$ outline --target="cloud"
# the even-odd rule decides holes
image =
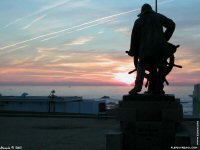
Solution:
[[[24,58],[20,60],[12,60],[9,65],[0,71],[0,77],[8,82],[12,81],[13,83],[17,81],[25,82],[35,82],[46,83],[54,81],[58,83],[63,82],[70,82],[88,83],[95,83],[93,84],[102,83],[107,83],[112,81],[114,85],[115,81],[113,77],[113,71],[119,64],[118,60],[113,60],[108,54],[88,53],[66,53],[66,55],[62,52],[61,54],[56,56],[39,54],[39,52],[37,56],[33,56],[28,58]],[[43,51],[53,52],[55,50],[48,48],[39,48]],[[15,74],[15,80],[11,79],[12,78],[11,74]],[[110,79],[108,82],[105,80],[109,78]]]
[[[1,51],[0,55],[2,55],[14,52],[25,48],[29,46],[30,45],[23,45],[19,47],[18,47],[5,51]]]
[[[114,31],[119,32],[126,34],[126,35],[130,35],[131,31],[130,32],[130,28],[126,27],[123,27],[119,28]]]
[[[46,47],[40,47],[42,48],[37,48],[38,53],[50,52],[54,52],[59,50],[58,49],[53,47],[48,48]]]
[[[99,34],[103,34],[104,32],[105,31],[101,30],[97,33]]]
[[[91,36],[87,37],[80,37],[76,39],[66,42],[64,45],[69,46],[79,45],[83,45],[93,40],[95,38]]]
[[[49,56],[47,55],[40,55],[36,57],[32,60],[36,62],[38,61],[45,60],[43,59]]]

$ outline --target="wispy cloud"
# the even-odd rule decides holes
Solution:
[[[95,38],[91,36],[87,37],[80,37],[71,41],[66,42],[64,45],[68,46],[81,45],[85,44],[93,40]]]
[[[40,55],[36,57],[32,60],[35,61],[40,61],[44,59],[44,58],[49,56],[46,55]]]
[[[10,53],[15,52],[15,51],[23,49],[29,46],[30,45],[22,45],[24,46],[17,47],[13,49],[5,51],[2,51],[0,54],[0,55],[4,55]]]
[[[122,27],[115,30],[115,31],[123,33],[127,35],[130,35],[131,32],[129,28],[127,27]]]
[[[38,17],[31,22],[31,23],[27,25],[22,28],[24,30],[30,28],[32,25],[41,20],[45,17],[47,16],[45,15],[41,15],[43,16]]]
[[[37,48],[38,53],[49,52],[54,52],[58,50],[58,49],[53,47],[51,48],[45,48],[41,47],[43,48]]]

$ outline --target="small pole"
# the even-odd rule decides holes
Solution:
[[[155,0],[155,9],[157,13],[157,0]]]

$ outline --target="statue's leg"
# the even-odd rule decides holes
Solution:
[[[157,80],[156,91],[161,94],[164,94],[165,93],[163,89],[164,89],[164,85],[166,74],[166,70],[167,64],[168,63],[165,62],[161,63],[161,64],[158,68],[158,76]]]
[[[154,67],[153,65],[149,71],[150,73],[149,78],[148,93],[154,93],[156,91],[157,77],[157,73],[158,75],[157,70],[157,68],[154,64]]]
[[[133,89],[128,93],[130,94],[134,94],[140,92],[142,89],[144,77],[145,69],[145,63],[143,62],[138,62],[137,68],[137,72],[136,76],[135,85]]]
[[[139,62],[138,65],[137,69],[137,73],[135,82],[135,86],[137,86],[141,88],[142,88],[143,84],[144,76],[146,67],[144,62]]]

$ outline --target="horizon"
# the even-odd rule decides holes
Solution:
[[[0,87],[6,86],[10,87],[15,86],[25,86],[23,87],[30,86],[54,86],[67,87],[86,86],[87,87],[91,86],[95,86],[93,87],[98,86],[96,87],[101,86],[106,86],[104,87],[108,86],[106,87],[112,86],[110,87],[114,86],[118,87],[123,86],[131,87],[134,86],[134,83],[129,84],[125,83],[121,83],[123,82],[116,84],[110,84],[104,83],[106,84],[102,84],[96,83],[98,84],[91,83],[87,84],[83,83],[85,84],[75,83],[77,84],[62,83],[58,84],[60,83],[32,83],[34,84],[27,83],[21,84],[23,83],[18,83],[0,84]],[[167,85],[164,87],[177,86],[193,86],[199,84],[199,83],[194,84],[192,83],[169,83],[169,85],[164,84]],[[144,90],[146,88],[145,86]]]
[[[155,0],[137,0],[122,2],[119,0],[104,0],[100,1],[96,0],[79,0],[75,1],[71,0],[45,0],[41,1],[37,0],[31,0],[27,1],[23,0],[0,0],[0,7],[1,11],[0,18],[0,85],[30,85],[81,86],[92,85],[107,86],[133,85],[135,77],[135,73],[129,75],[128,72],[133,69],[133,59],[124,53],[129,50],[132,27],[140,11],[141,6],[145,3],[150,3],[155,10]],[[180,46],[175,54],[176,59],[175,64],[182,65],[183,69],[174,68],[171,73],[166,77],[171,85],[192,85],[200,83],[200,72],[199,63],[200,57],[199,50],[200,46],[199,44],[200,32],[199,28],[200,22],[200,11],[198,7],[200,4],[200,0],[187,1],[189,0],[158,0],[158,12],[172,19],[176,24],[176,28],[170,42]]]

